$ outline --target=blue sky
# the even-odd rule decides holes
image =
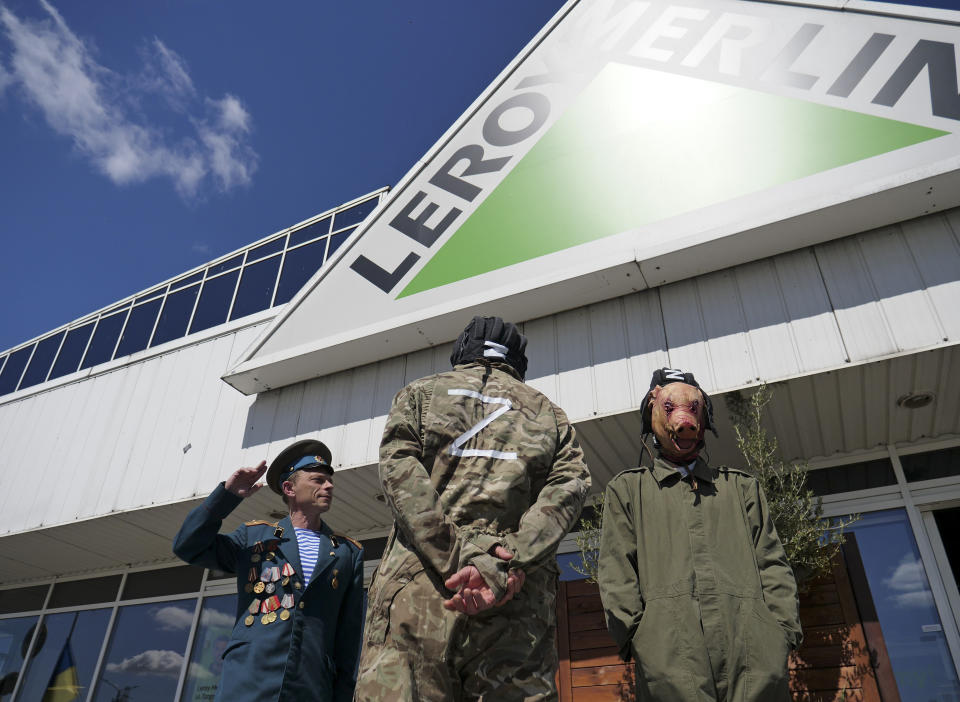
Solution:
[[[191,2],[183,0],[143,3],[109,0],[88,3],[34,0],[0,0],[0,270],[0,350],[9,348],[149,286],[357,196],[398,181],[564,3],[560,0],[522,0],[366,2],[288,2],[274,5],[246,0]]]

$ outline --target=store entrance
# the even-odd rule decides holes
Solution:
[[[960,506],[944,509],[934,510],[932,514],[943,546],[943,552],[953,576],[954,584],[960,581],[960,541],[957,537],[960,532]]]

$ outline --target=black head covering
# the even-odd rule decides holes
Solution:
[[[657,386],[663,386],[675,382],[681,382],[697,388],[703,396],[705,408],[705,423],[704,430],[708,429],[718,436],[714,424],[712,403],[710,397],[698,384],[692,373],[687,373],[677,369],[663,368],[654,370],[648,392],[641,403],[642,423],[642,433],[647,434],[652,433],[652,409],[650,405],[650,392]]]
[[[505,361],[517,371],[521,379],[524,379],[527,368],[527,359],[525,353],[527,339],[512,322],[504,322],[500,317],[487,317],[475,316],[454,343],[450,359],[452,366],[473,361]]]

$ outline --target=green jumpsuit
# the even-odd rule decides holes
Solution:
[[[685,702],[716,700],[771,702],[788,699],[787,656],[801,641],[796,582],[775,529],[758,481],[743,471],[724,467],[715,469],[698,459],[690,477],[685,478],[669,463],[659,458],[652,468],[640,467],[622,472],[609,482],[605,496],[598,579],[608,627],[624,659],[636,661],[638,699]]]

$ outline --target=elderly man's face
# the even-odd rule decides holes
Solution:
[[[704,432],[704,403],[702,395],[696,387],[683,383],[675,382],[662,387],[658,386],[651,391],[652,403],[652,412],[651,421],[654,433],[660,443],[663,456],[674,463],[688,463],[696,457]]]
[[[302,512],[317,514],[328,511],[332,504],[334,490],[332,475],[325,471],[302,469],[291,475],[289,479],[281,485],[289,507],[291,511],[297,510]]]

